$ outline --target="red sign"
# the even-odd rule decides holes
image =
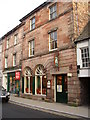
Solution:
[[[15,80],[20,80],[20,72],[15,72]]]

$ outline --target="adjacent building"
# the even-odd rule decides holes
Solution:
[[[77,71],[78,75],[81,85],[81,102],[85,104],[86,103],[90,103],[90,92],[89,94],[90,88],[90,20],[87,25],[85,27],[83,31],[80,36],[76,39],[75,44],[76,42],[77,56],[77,66],[78,70]]]
[[[22,47],[23,31],[23,25],[22,23],[20,24],[10,31],[5,35],[4,35],[2,39],[3,39],[3,58],[2,56],[3,62],[3,80],[2,85],[8,90],[6,91],[10,91],[12,93],[17,93],[18,90],[20,90],[20,79],[15,78],[15,74],[20,74],[21,77],[21,71],[22,67],[21,69],[22,52]]]
[[[78,49],[78,43],[76,48],[76,45],[74,42],[80,35],[87,24],[89,20],[89,11],[88,2],[83,2],[79,3],[73,2],[45,2],[39,6],[32,11],[21,19],[20,20],[21,23],[5,35],[2,37],[3,41],[3,84],[7,89],[9,91],[13,93],[17,93],[17,91],[20,91],[20,95],[24,97],[28,97],[34,99],[47,100],[55,102],[59,102],[63,103],[74,104],[79,105],[84,103],[81,101],[84,96],[81,89],[82,87],[81,82],[79,78],[81,74],[81,73],[80,69],[80,75],[77,70],[77,69],[80,65],[77,60],[79,59],[76,50],[77,47]]]

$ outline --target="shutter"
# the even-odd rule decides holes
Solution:
[[[35,77],[33,77],[33,84],[32,89],[32,93],[35,94]]]

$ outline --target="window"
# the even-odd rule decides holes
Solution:
[[[13,66],[16,66],[16,54],[14,54],[13,57]]]
[[[18,34],[17,33],[14,37],[14,45],[18,44],[17,43]]]
[[[57,31],[53,31],[55,32],[51,32],[50,35],[49,46],[49,50],[53,50],[57,48]]]
[[[57,7],[55,3],[54,5],[50,7],[50,20],[51,20],[57,17]]]
[[[8,67],[8,63],[7,59],[9,58],[5,57],[5,67],[6,69]]]
[[[34,16],[31,20],[31,24],[30,29],[31,30],[35,29],[35,18]]]
[[[34,55],[34,40],[33,40],[29,42],[29,57]]]
[[[40,65],[36,68],[35,75],[36,75],[35,80],[35,94],[46,95],[47,81],[46,77],[44,73],[44,67],[41,65]]]
[[[8,50],[9,46],[9,39],[7,39],[6,43],[6,47]]]
[[[87,46],[86,48],[82,48],[81,50],[82,62],[82,67],[89,67],[89,48]]]

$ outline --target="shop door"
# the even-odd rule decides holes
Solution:
[[[60,76],[56,76],[56,102],[65,103],[67,103],[67,76],[65,75],[58,75]]]

